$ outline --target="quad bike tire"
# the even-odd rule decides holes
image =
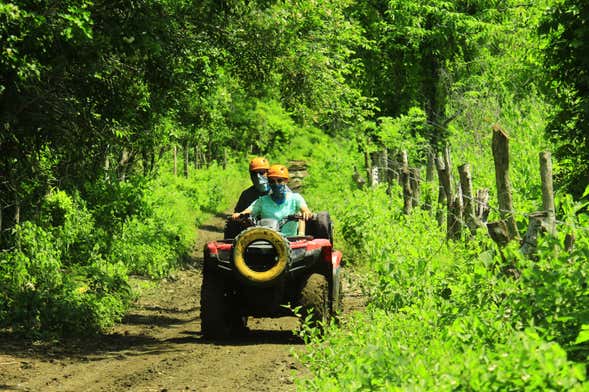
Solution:
[[[262,227],[252,227],[245,230],[236,237],[233,252],[233,259],[236,271],[240,277],[255,285],[264,285],[275,281],[281,277],[285,270],[289,260],[290,254],[290,246],[287,240],[279,233],[273,230]],[[275,250],[277,255],[275,264],[265,271],[256,271],[249,267],[246,261],[245,256],[247,248],[255,241],[261,241],[269,242]]]
[[[314,237],[315,238],[319,238],[328,239],[333,245],[333,231],[331,219],[329,213],[326,211],[322,211],[317,213],[316,212],[316,217],[307,221],[306,226],[306,234]]]
[[[228,291],[223,279],[219,274],[205,266],[203,273],[203,279],[201,289],[200,308],[201,328],[201,332],[204,337],[208,339],[226,339],[232,336],[240,335],[247,330],[246,327],[247,318],[239,313],[233,297]]]
[[[311,327],[322,329],[331,318],[329,299],[329,286],[327,278],[323,275],[318,273],[313,273],[304,282],[300,293],[299,304],[301,307],[301,321],[304,322],[308,321]]]

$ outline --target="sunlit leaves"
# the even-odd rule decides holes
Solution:
[[[589,169],[588,163],[589,107],[588,102],[589,70],[589,6],[586,1],[574,0],[556,1],[554,6],[548,9],[540,27],[540,32],[549,41],[544,50],[545,57],[544,62],[547,80],[545,88],[547,98],[556,105],[546,130],[547,134],[558,143],[557,157],[561,158],[563,163],[559,174],[562,183],[579,197],[587,185]]]

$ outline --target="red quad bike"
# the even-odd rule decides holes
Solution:
[[[203,280],[201,290],[201,329],[204,338],[223,339],[241,335],[247,331],[246,325],[248,316],[261,317],[280,317],[294,314],[291,310],[299,307],[303,320],[309,319],[313,325],[320,326],[341,312],[342,300],[341,265],[342,253],[333,249],[331,221],[327,212],[319,212],[306,222],[306,236],[285,237],[279,230],[280,224],[300,219],[300,215],[289,216],[283,223],[265,219],[257,221],[248,216],[237,221],[228,219],[225,229],[225,239],[208,242],[204,249]]]

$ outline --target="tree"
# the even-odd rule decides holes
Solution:
[[[581,0],[561,0],[548,10],[540,28],[540,34],[549,40],[543,54],[547,79],[545,90],[548,99],[553,103],[554,109],[545,132],[557,145],[556,156],[559,160],[560,171],[557,175],[559,182],[576,196],[581,196],[589,183],[589,2]]]
[[[500,28],[503,15],[511,6],[512,1],[498,2],[489,0],[463,1],[431,0],[417,2],[408,0],[372,0],[365,2],[359,2],[354,6],[352,15],[361,22],[368,44],[357,52],[365,65],[365,71],[359,81],[363,94],[377,99],[378,110],[375,117],[397,117],[405,114],[413,107],[420,107],[426,112],[428,125],[423,131],[433,148],[437,149],[447,142],[449,133],[448,126],[458,112],[448,112],[448,102],[455,85],[461,84],[474,68],[468,66],[479,54],[481,49],[492,40],[492,34]]]

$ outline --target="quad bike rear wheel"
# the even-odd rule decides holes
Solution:
[[[236,270],[240,276],[253,284],[258,285],[268,284],[277,280],[284,272],[290,256],[290,246],[287,240],[279,233],[273,230],[262,227],[252,227],[243,231],[235,240],[233,259]],[[249,265],[250,261],[246,259],[246,252],[249,246],[256,241],[263,241],[271,244],[276,254],[274,262],[269,268],[262,271],[255,270]]]
[[[254,226],[252,221],[248,216],[244,218],[236,219],[230,218],[226,219],[224,227],[224,239],[233,239],[238,236],[241,232],[249,227]]]
[[[329,285],[325,276],[318,273],[313,273],[304,282],[300,295],[299,303],[301,307],[301,311],[302,321],[308,321],[312,327],[322,328],[329,320],[331,316],[329,301]]]
[[[331,219],[329,213],[326,211],[322,211],[317,213],[316,213],[314,218],[307,221],[306,226],[306,234],[314,237],[315,238],[321,238],[328,239],[333,245],[333,232]]]

